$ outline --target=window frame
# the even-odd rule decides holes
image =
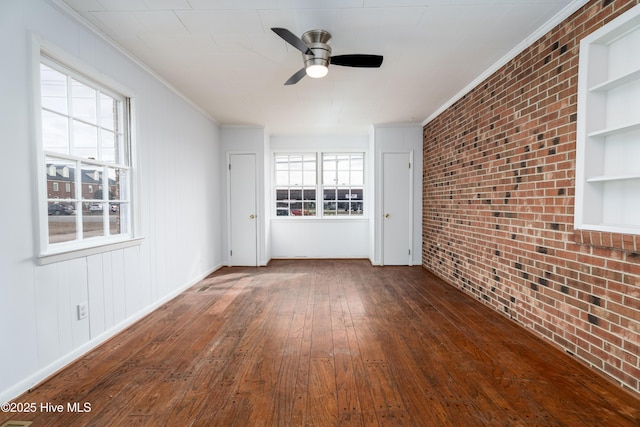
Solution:
[[[364,218],[365,206],[365,152],[338,152],[328,151],[320,153],[321,157],[320,161],[322,170],[322,177],[320,185],[322,200],[322,217],[347,218],[347,217]],[[336,156],[335,162],[339,161],[338,156],[349,156],[349,184],[339,183],[329,184],[324,182],[326,169],[324,167],[326,161],[325,156]],[[354,188],[361,188],[361,197],[359,201],[360,208],[361,214],[353,214],[351,209],[347,209],[348,215],[341,215],[337,214],[341,210],[339,207],[340,203],[344,203],[353,204],[353,198],[343,199],[338,198],[339,193],[346,191],[352,196]],[[352,166],[353,156],[361,156],[362,162],[362,184],[354,184],[350,181],[353,170]],[[335,200],[336,208],[335,215],[329,215],[325,213],[325,208],[324,204],[325,200],[324,196],[327,189],[335,189],[336,198],[326,200]],[[340,171],[336,163],[336,177],[336,182]]]
[[[279,218],[286,217],[288,218],[292,217],[296,218],[300,217],[313,218],[317,218],[318,198],[318,162],[317,153],[311,152],[292,152],[288,153],[278,152],[273,154],[274,184],[274,215]],[[277,165],[279,164],[277,159],[281,156],[287,156],[288,160],[286,164],[291,165],[291,157],[298,156],[302,159],[300,162],[301,166],[300,170],[302,179],[300,184],[292,184],[290,181],[291,172],[295,170],[290,167],[285,170],[288,172],[288,185],[278,185],[278,174],[280,170]],[[286,202],[281,201],[278,197],[279,191],[285,191],[285,187],[290,196],[292,190],[296,191],[300,191],[300,198],[298,203],[300,203],[300,215],[292,215],[291,198],[286,199]],[[313,185],[305,183],[305,165],[308,161],[304,157],[313,157],[315,176]],[[305,204],[310,203],[305,200],[305,192],[312,189],[315,193],[315,199],[312,200],[315,205],[315,215],[305,214],[307,211]],[[280,216],[278,214],[280,209],[285,209],[290,214]],[[287,208],[277,206],[280,203],[287,203]]]
[[[610,111],[638,111],[626,106],[632,97],[637,104],[640,79],[640,68],[637,63],[626,63],[625,54],[628,49],[622,49],[618,43],[627,36],[640,33],[640,6],[636,6],[582,39],[580,45],[577,97],[576,164],[576,183],[574,203],[574,230],[640,235],[640,223],[628,219],[636,217],[637,207],[640,203],[640,194],[637,185],[640,181],[640,169],[623,164],[619,159],[632,158],[628,156],[629,148],[639,151],[637,138],[640,133],[640,116],[614,114]],[[636,84],[633,91],[625,91],[625,97],[620,97],[620,89],[629,84]],[[617,55],[611,55],[610,50],[615,44]]]
[[[37,252],[35,258],[36,264],[43,265],[140,244],[142,237],[138,234],[137,191],[135,143],[135,99],[134,92],[37,35],[32,34],[32,62],[33,138],[35,146],[34,166],[35,170],[34,194],[37,211],[34,217],[38,238]],[[77,165],[101,167],[103,171],[125,169],[119,161],[113,163],[66,154],[48,152],[43,145],[43,126],[41,80],[40,65],[53,66],[58,71],[62,68],[64,74],[93,87],[98,86],[100,91],[122,102],[123,113],[123,145],[126,151],[123,155],[128,173],[128,182],[126,186],[128,208],[126,214],[126,232],[58,243],[50,243],[48,207],[51,201],[48,195],[47,162],[52,156]],[[69,196],[75,200],[76,207],[83,204],[81,188]],[[104,228],[109,225],[108,213],[103,215]],[[106,191],[107,206],[111,206],[111,199]],[[76,231],[83,225],[76,220]],[[80,177],[80,170],[75,170],[76,177]],[[109,182],[109,178],[105,177],[102,181]],[[76,180],[82,182],[82,178]]]
[[[368,219],[368,211],[370,201],[366,200],[368,195],[367,182],[367,152],[364,150],[279,150],[272,152],[272,184],[271,188],[273,199],[271,206],[272,219],[287,221],[299,221],[328,220],[332,221],[341,220],[359,220]],[[277,216],[278,209],[277,205],[278,201],[277,194],[278,189],[276,173],[277,173],[276,160],[277,156],[298,156],[312,155],[315,157],[316,167],[315,202],[316,206],[316,215],[291,215]],[[335,188],[340,187],[340,185],[325,185],[323,181],[324,179],[324,155],[362,155],[362,185],[349,185],[348,187],[362,187],[362,214],[334,215],[325,215],[324,210],[324,194],[325,186]]]

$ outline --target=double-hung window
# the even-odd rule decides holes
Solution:
[[[323,215],[328,216],[351,215],[363,215],[363,209],[364,177],[364,159],[362,153],[352,154],[322,154],[323,180]]]
[[[42,171],[39,193],[48,209],[41,209],[41,215],[47,216],[40,221],[42,254],[65,252],[71,250],[88,248],[130,239],[132,235],[132,173],[129,122],[129,101],[125,96],[58,62],[43,55],[40,64],[40,115],[41,121],[40,150],[40,167]]]
[[[275,163],[275,211],[277,217],[329,217],[362,216],[364,211],[364,153],[326,153],[318,152],[315,153],[276,154],[274,159]]]
[[[279,154],[275,156],[276,184],[276,216],[316,216],[317,164],[317,157],[314,152],[313,154]]]

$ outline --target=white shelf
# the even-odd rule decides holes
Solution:
[[[607,128],[592,132],[587,135],[590,137],[605,137],[627,132],[635,131],[636,130],[640,130],[640,123],[634,123],[610,128]]]
[[[623,175],[615,176],[611,175],[601,176],[597,176],[591,177],[586,179],[587,182],[592,183],[603,182],[622,181],[627,180],[640,179],[640,174],[635,175]]]
[[[632,54],[640,49],[640,4],[581,40],[578,86],[578,107],[576,163],[575,228],[588,230],[634,234],[640,234],[640,168],[637,164],[640,151],[640,73],[640,56]]]
[[[609,80],[597,85],[593,86],[590,90],[592,92],[605,92],[616,88],[632,82],[636,80],[640,79],[640,69],[631,72],[622,76]]]

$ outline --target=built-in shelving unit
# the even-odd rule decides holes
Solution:
[[[640,6],[636,6],[628,12],[604,26],[581,41],[578,90],[575,228],[635,234],[640,234]]]

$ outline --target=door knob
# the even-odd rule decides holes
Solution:
[[[385,216],[385,218],[390,218],[390,214],[388,212]]]
[[[249,217],[250,219],[254,219],[255,217],[254,213],[253,215],[252,213]]]

